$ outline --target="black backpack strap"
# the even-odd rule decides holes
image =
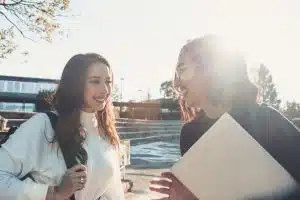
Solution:
[[[49,112],[45,112],[45,113],[48,117],[51,123],[52,127],[54,130],[55,132],[57,122],[58,120],[58,114],[57,116],[54,112],[48,111]],[[66,166],[68,169],[72,167],[73,165],[73,163],[71,161],[70,156],[68,156],[64,148],[61,147],[61,144],[59,144],[60,148],[64,158]]]
[[[5,143],[8,139],[10,136],[11,135],[16,131],[18,127],[16,126],[12,126],[0,141],[0,147],[1,149],[1,145]]]
[[[55,130],[56,125],[58,120],[58,118],[57,114],[53,113],[55,112],[48,111],[44,113],[48,116],[48,117],[50,121],[52,128]]]
[[[51,123],[51,125],[54,131],[55,131],[57,122],[58,122],[58,115],[53,112],[49,111],[45,112],[45,113],[48,117]],[[72,167],[73,166],[70,159],[68,158],[70,157],[66,155],[66,150],[65,152],[63,148],[61,148],[61,151],[63,155],[65,162],[66,165],[68,169]],[[73,194],[70,198],[70,200],[75,200],[75,195]],[[60,144],[59,145],[60,147]]]
[[[23,181],[28,178],[32,179],[32,181],[36,182],[32,175],[30,174],[32,173],[29,173],[27,174],[21,178],[19,179],[22,181]]]

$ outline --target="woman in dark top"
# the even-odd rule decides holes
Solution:
[[[206,116],[204,111],[202,109],[199,114],[192,120],[184,124],[181,130],[180,139],[180,148],[181,156],[183,156],[198,139],[217,121],[215,119],[211,119]]]
[[[223,113],[228,112],[251,136],[283,166],[298,183],[300,180],[300,135],[296,127],[276,110],[264,104],[257,104],[257,87],[250,82],[247,73],[247,67],[243,57],[231,49],[225,48],[224,41],[215,36],[209,35],[188,42],[182,49],[179,56],[174,83],[181,96],[181,107],[184,114],[184,118],[189,121],[183,127],[181,132],[180,143],[181,154],[184,155],[189,149],[218,119]],[[169,181],[163,179],[152,181],[151,184],[156,185],[150,187],[151,190],[170,196],[162,199],[182,200],[197,199],[176,177],[169,172],[162,173],[162,177],[169,179]],[[300,193],[298,188],[293,188],[292,192],[284,194],[276,199],[284,200],[300,199]],[[196,118],[194,108],[201,109]],[[263,197],[269,200],[276,198],[272,197]],[[163,187],[158,189],[156,186]]]

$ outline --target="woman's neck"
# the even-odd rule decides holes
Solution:
[[[80,115],[81,120],[81,124],[85,127],[98,127],[97,119],[96,117],[96,113],[92,112],[87,112],[84,110],[82,111],[81,112],[81,117]]]
[[[91,108],[82,108],[82,111],[86,113],[95,113],[95,111]]]
[[[207,105],[203,107],[203,109],[205,112],[207,117],[211,119],[216,119],[220,117],[222,115],[227,112],[229,112],[230,108],[228,107],[222,106],[218,105],[220,106],[215,106],[210,103],[207,104]]]

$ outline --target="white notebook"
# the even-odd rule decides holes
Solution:
[[[276,196],[290,192],[296,185],[295,181],[283,167],[244,129],[228,114],[226,113],[199,139],[171,170],[177,178],[193,192],[195,196],[202,200],[237,200],[254,199],[259,197]]]

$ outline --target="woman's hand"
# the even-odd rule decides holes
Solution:
[[[57,199],[68,199],[73,194],[77,191],[83,189],[85,185],[87,178],[87,171],[86,166],[79,164],[78,164],[67,170],[62,180],[61,184],[57,187],[56,188],[56,192],[55,197],[56,195]]]
[[[159,193],[168,195],[170,197],[164,197],[156,200],[197,200],[197,199],[181,182],[170,172],[165,172],[160,175],[164,178],[163,179],[150,181],[153,186],[150,186],[150,190]],[[164,179],[169,179],[167,180]]]

